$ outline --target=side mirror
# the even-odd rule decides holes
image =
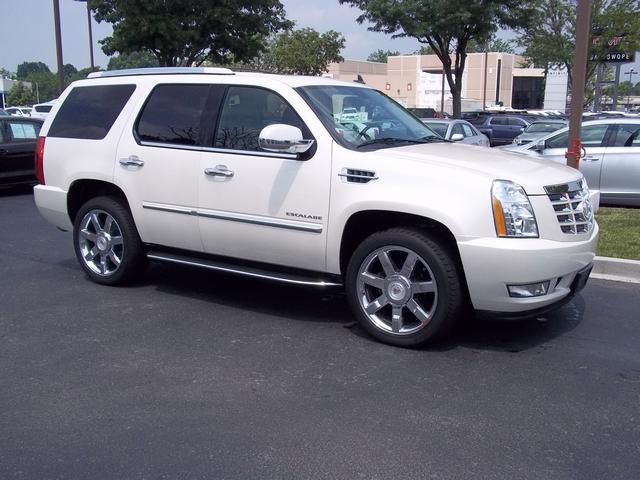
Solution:
[[[545,149],[545,141],[538,141],[540,142],[536,142],[531,148],[533,150],[539,153],[543,152]]]
[[[262,129],[259,135],[258,143],[260,148],[270,152],[296,154],[307,152],[312,146],[315,140],[309,140],[303,139],[302,132],[299,128],[290,125],[282,124],[273,124]]]
[[[459,133],[456,133],[452,135],[450,140],[455,142],[460,141],[464,139],[464,135]]]

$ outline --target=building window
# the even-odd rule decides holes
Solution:
[[[390,83],[387,82],[385,85],[385,90],[388,91],[392,88],[391,87]]]

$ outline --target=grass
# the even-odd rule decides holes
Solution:
[[[600,229],[600,236],[597,254],[601,256],[624,258],[629,259],[640,260],[640,209],[602,207],[598,212],[596,216]]]

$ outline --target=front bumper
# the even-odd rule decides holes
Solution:
[[[588,274],[580,276],[581,285],[573,284],[579,273],[589,269],[593,262],[599,234],[597,223],[587,241],[563,242],[541,239],[520,239],[484,238],[457,242],[460,252],[472,304],[475,309],[479,310],[504,313],[512,317],[528,316],[558,307],[583,287]],[[510,297],[506,285],[516,285],[547,281],[551,281],[548,294],[535,297],[523,298]]]

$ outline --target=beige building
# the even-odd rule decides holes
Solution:
[[[385,92],[400,103],[408,107],[433,108],[441,111],[442,95],[444,89],[444,111],[451,111],[451,96],[448,84],[442,72],[442,64],[436,55],[403,55],[389,57],[387,63],[348,60],[330,65],[326,76],[347,81],[354,81],[360,75],[367,84]],[[544,69],[519,68],[524,59],[517,55],[493,52],[488,54],[480,53],[468,54],[462,82],[463,110],[481,108],[485,98],[487,107],[502,103],[504,107],[525,108],[541,108]]]

